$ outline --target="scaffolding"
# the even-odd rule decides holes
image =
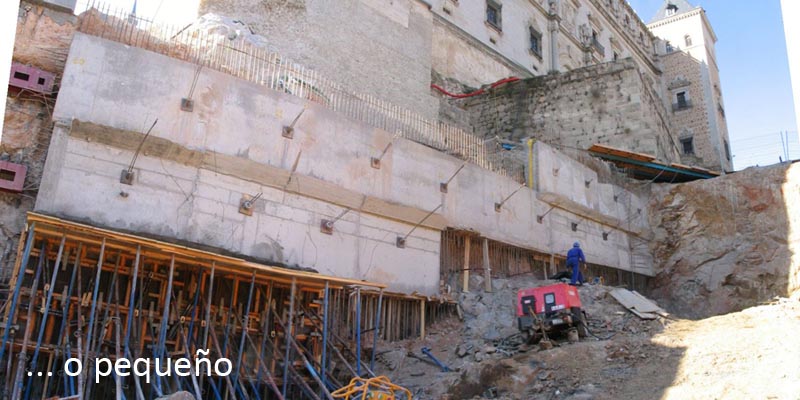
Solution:
[[[229,399],[331,399],[331,392],[346,385],[353,377],[372,377],[378,343],[424,334],[424,325],[454,314],[454,304],[422,297],[389,293],[382,284],[264,265],[195,248],[89,226],[29,212],[3,309],[0,381],[4,398],[118,398],[151,399],[184,389],[198,398]],[[149,377],[132,374],[94,377],[97,358],[139,360],[148,359]],[[73,357],[82,361],[83,371],[75,377],[65,371],[65,362]],[[188,358],[190,367],[200,365],[185,377],[176,373],[179,358]],[[230,360],[231,374],[217,373],[216,362],[223,358]],[[163,377],[155,371],[172,364],[172,373]],[[209,366],[195,362],[202,357],[210,360]],[[197,353],[208,348],[210,354]]]

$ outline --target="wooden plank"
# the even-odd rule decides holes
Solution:
[[[153,248],[167,253],[186,256],[205,261],[195,263],[199,265],[217,261],[226,265],[250,270],[255,269],[259,271],[278,275],[319,282],[329,281],[336,284],[370,286],[376,288],[385,288],[386,284],[329,276],[305,271],[293,270],[246,261],[241,259],[207,251],[138,236],[90,226],[36,213],[28,212],[28,222],[37,222],[35,228],[36,232],[45,231],[46,225],[54,227],[54,232],[67,231],[109,238],[118,241],[141,245],[145,247]]]
[[[483,237],[483,260],[485,291],[490,293],[492,292],[492,288],[491,265],[489,259],[489,254],[488,239]]]
[[[633,159],[633,160],[649,162],[655,160],[657,157],[647,154],[629,151],[608,146],[599,144],[593,144],[589,149],[590,152],[612,155]]]
[[[667,317],[669,315],[667,312],[654,303],[637,292],[628,290],[623,288],[616,288],[610,292],[611,296],[626,308],[642,319],[655,319],[659,315]]]
[[[462,290],[465,294],[469,292],[470,258],[471,239],[468,235],[465,239],[464,263],[463,266],[463,277]]]

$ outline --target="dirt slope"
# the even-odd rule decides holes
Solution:
[[[594,333],[602,338],[614,335],[606,341],[590,338],[571,345],[564,338],[551,350],[541,351],[535,346],[513,346],[513,339],[501,340],[514,332],[513,294],[520,287],[540,285],[549,282],[516,279],[512,281],[500,281],[494,294],[476,293],[462,295],[461,302],[464,306],[464,321],[453,320],[436,326],[424,341],[409,341],[383,345],[376,369],[412,391],[417,399],[469,399],[473,398],[528,399],[800,399],[800,350],[797,334],[800,330],[800,301],[787,299],[735,313],[696,321],[688,320],[643,321],[631,316],[607,294],[611,288],[599,285],[580,288],[580,293]],[[456,372],[443,372],[437,367],[416,357],[425,358],[420,351],[424,345]]]

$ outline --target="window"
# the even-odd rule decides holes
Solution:
[[[613,52],[613,60],[616,61],[619,59],[619,56],[617,52]]]
[[[674,50],[673,46],[672,46],[671,42],[667,41],[666,44],[666,52],[669,53],[673,52]]]
[[[676,92],[675,99],[675,103],[673,103],[673,111],[683,110],[691,107],[691,102],[688,97],[687,91]]]
[[[594,30],[592,30],[592,45],[601,55],[605,55],[605,52],[604,47],[600,42],[598,33]]]
[[[678,9],[679,8],[675,5],[670,3],[667,7],[666,11],[666,15],[669,16],[675,15],[677,13]]]
[[[491,0],[487,0],[486,17],[486,21],[497,29],[501,29],[501,12],[502,6],[495,1]]]
[[[692,136],[687,138],[684,138],[680,139],[681,146],[683,151],[683,154],[688,155],[694,155],[693,140]]]
[[[541,60],[542,56],[542,51],[541,47],[542,43],[542,34],[533,27],[529,27],[530,47],[530,51]]]
[[[686,92],[678,92],[676,98],[677,96],[677,103],[679,108],[684,108],[688,107],[688,103],[686,95]]]
[[[690,35],[685,35],[684,40],[685,38],[685,43],[686,47],[691,47],[692,45],[692,40]]]

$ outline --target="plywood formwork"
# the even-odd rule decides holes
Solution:
[[[190,247],[79,224],[34,213],[28,215],[28,229],[11,281],[2,324],[0,364],[7,366],[0,375],[0,385],[12,398],[55,397],[109,398],[120,392],[129,398],[151,398],[185,389],[199,398],[328,398],[330,389],[342,386],[354,376],[369,376],[380,339],[402,339],[424,331],[425,315],[400,315],[395,308],[420,310],[418,304],[440,311],[435,315],[446,318],[446,303],[428,302],[426,297],[383,293],[384,285],[265,265]],[[133,376],[103,377],[95,384],[93,360],[101,357],[158,360],[189,358],[193,364],[198,350],[210,349],[212,365],[221,356],[231,360],[234,372],[226,377],[195,371],[196,377],[151,377],[150,382]],[[85,360],[83,376],[73,378],[64,374],[64,362],[73,356]],[[416,317],[416,325],[407,324]]]

